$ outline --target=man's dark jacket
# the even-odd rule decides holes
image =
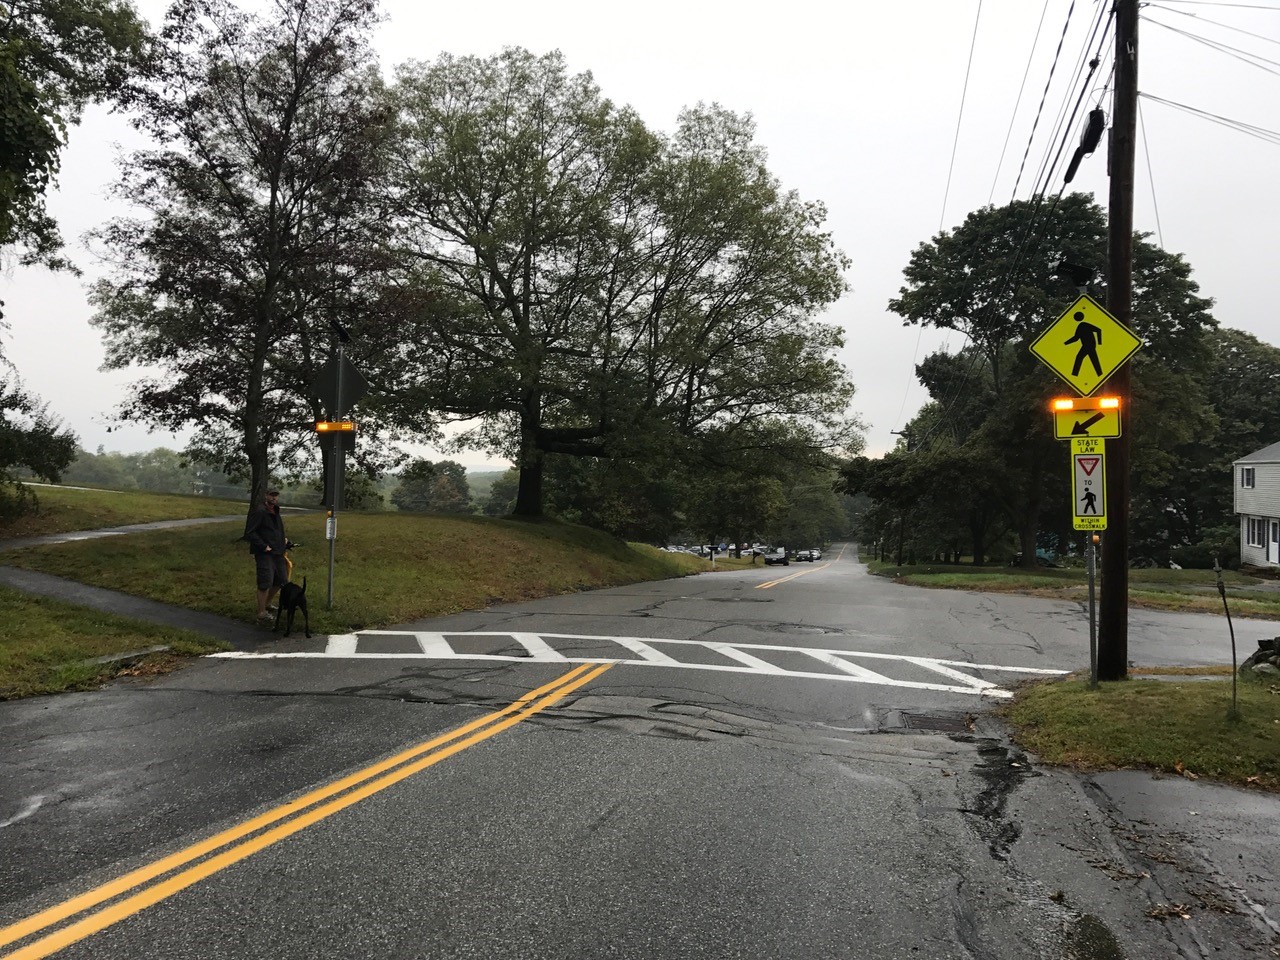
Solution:
[[[264,504],[257,507],[252,511],[246,524],[244,537],[249,542],[251,554],[257,555],[266,552],[267,546],[275,553],[283,553],[286,548],[286,540],[283,522],[278,506],[273,509]]]

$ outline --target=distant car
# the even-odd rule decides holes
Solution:
[[[816,561],[821,560],[823,555],[821,549],[814,548],[809,551],[810,553],[811,560]]]
[[[794,558],[799,562],[812,561],[814,558],[811,550],[798,550]]]
[[[764,555],[764,561],[766,565],[789,565],[790,562],[784,549],[778,548],[769,552]]]

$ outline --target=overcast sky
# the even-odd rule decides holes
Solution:
[[[482,5],[383,0],[386,21],[374,40],[386,71],[409,59],[431,60],[439,53],[490,55],[511,44],[540,53],[559,48],[575,72],[591,71],[607,98],[633,106],[654,129],[671,130],[680,107],[705,100],[754,115],[771,170],[785,186],[829,208],[828,228],[853,263],[847,275],[852,289],[824,318],[846,331],[842,357],[858,390],[853,407],[867,424],[868,453],[879,456],[928,397],[914,378],[914,365],[935,349],[959,349],[962,339],[902,325],[887,309],[913,248],[987,203],[1008,203],[1065,22],[1067,35],[1016,197],[1028,198],[1063,106],[1084,84],[1072,84],[1100,7],[1094,0],[1069,0],[920,0],[766,3],[749,0],[651,0],[647,4],[493,0]],[[1187,258],[1220,323],[1280,344],[1277,226],[1280,222],[1280,147],[1154,101],[1141,102],[1135,225]],[[1139,69],[1141,92],[1272,131],[1280,131],[1280,0],[1209,3],[1157,0],[1143,7]],[[27,384],[79,435],[83,447],[131,452],[185,440],[133,426],[107,428],[131,374],[99,371],[103,353],[80,280],[39,270],[9,269],[0,278],[7,322],[5,351]],[[51,208],[88,280],[100,269],[78,241],[83,233],[117,213],[104,196],[115,175],[116,148],[141,145],[122,117],[93,109],[73,132]],[[1073,185],[1107,202],[1105,147],[1085,162]],[[1089,86],[1089,107],[1104,96],[1109,59]],[[140,12],[158,24],[166,4],[136,0]],[[1254,64],[1184,34],[1253,53]],[[472,469],[493,466],[481,453],[456,457]]]

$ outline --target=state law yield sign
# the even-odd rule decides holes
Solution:
[[[1077,530],[1105,530],[1107,526],[1104,441],[1101,437],[1072,440],[1072,471],[1073,527]]]
[[[1030,351],[1082,396],[1090,396],[1099,389],[1112,374],[1127,362],[1142,345],[1142,341],[1128,328],[1087,295],[1081,295],[1059,318],[1030,345]]]

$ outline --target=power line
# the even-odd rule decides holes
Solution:
[[[1280,45],[1280,39],[1269,37],[1201,16],[1197,14],[1165,6],[1159,3],[1149,3],[1145,6],[1150,10],[1158,10],[1191,18],[1200,23],[1208,24],[1270,43]]]
[[[1141,102],[1139,99],[1138,108],[1138,114],[1143,143],[1144,151],[1146,157],[1150,187],[1159,243],[1162,249],[1167,249],[1164,242],[1152,170],[1148,138],[1145,129],[1145,120],[1143,115]]]
[[[962,93],[961,101],[953,143],[953,147],[938,230],[942,231],[945,221],[945,212],[951,184],[965,104],[975,48],[982,7],[982,0],[978,0],[977,8],[968,61]]]
[[[963,88],[945,191],[940,215],[939,234],[943,230],[945,222],[945,212],[951,185],[967,93],[968,84],[971,71],[982,7],[982,0],[979,0],[975,17],[975,21]],[[895,426],[900,422],[910,393],[915,372],[915,368],[923,335],[923,323],[919,330],[911,364],[912,368],[912,377],[908,379],[900,409],[895,421]]]
[[[1007,132],[988,199],[988,206],[992,203],[996,186],[1010,140],[1033,59],[1049,4],[1049,0],[1045,1],[1024,72]]]
[[[1264,141],[1273,143],[1280,144],[1280,131],[1275,131],[1229,118],[1180,103],[1155,96],[1151,94],[1139,92],[1140,97],[1170,106],[1219,124]]]
[[[1280,7],[1274,6],[1249,4],[1233,2],[1222,2],[1222,0],[1163,0],[1164,3],[1175,3],[1206,6],[1226,7],[1243,9],[1247,9],[1280,13]]]
[[[1052,182],[1055,170],[1063,154],[1070,131],[1084,99],[1088,92],[1088,85],[1102,60],[1102,52],[1108,42],[1110,27],[1114,17],[1113,9],[1101,7],[1090,36],[1082,48],[1082,57],[1066,90],[1051,137],[1038,173],[1033,195],[1045,192]],[[1080,85],[1075,105],[1069,117],[1064,122],[1071,99],[1071,91]],[[1092,58],[1087,59],[1090,45],[1098,37],[1098,45]],[[1081,74],[1087,62],[1089,70],[1081,85]],[[1054,141],[1058,142],[1057,152],[1050,164]],[[1106,29],[1102,29],[1104,16],[1106,17]]]
[[[1143,19],[1148,23],[1160,26],[1167,30],[1181,35],[1241,61],[1270,73],[1280,75],[1280,71],[1269,68],[1274,67],[1280,68],[1280,63],[1220,42],[1209,39],[1164,23],[1145,15]]]
[[[1016,197],[1017,192],[1036,131],[1065,40],[1075,6],[1075,0],[1072,0],[1065,19],[1063,28],[1045,86],[1020,167],[1013,192],[1013,197]]]

